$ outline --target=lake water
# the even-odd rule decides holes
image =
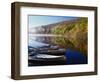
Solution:
[[[31,53],[32,51],[30,52],[29,50],[29,52],[30,55],[31,54],[31,56],[29,55],[29,56],[31,60],[32,59],[31,63],[29,60],[29,66],[35,66],[39,65],[37,66],[46,65],[64,65],[79,64],[86,64],[88,63],[87,48],[87,44],[83,42],[70,40],[67,38],[62,36],[52,35],[40,35],[42,34],[35,35],[29,34],[29,39],[28,46],[33,48],[33,52],[32,55]],[[55,58],[55,59],[54,61],[53,57],[58,57],[57,56],[59,57],[60,55],[61,57],[57,59]],[[59,59],[63,57],[65,59],[61,59],[61,60]],[[51,57],[51,61],[49,61],[50,58],[48,57]],[[37,62],[34,62],[32,61],[36,61]],[[38,62],[40,63],[35,63]],[[42,58],[43,60],[41,60]],[[43,61],[43,63],[41,62]]]

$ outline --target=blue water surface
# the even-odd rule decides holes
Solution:
[[[78,51],[69,49],[66,50],[66,55],[65,53],[66,57],[67,60],[66,61],[67,64],[87,64],[87,60],[86,56],[82,53]]]

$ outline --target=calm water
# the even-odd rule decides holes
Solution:
[[[43,49],[40,51],[45,51],[46,48],[48,52],[51,48],[49,48],[53,46],[54,48],[55,46],[59,48],[60,49],[55,49],[58,50],[65,50],[65,53],[61,54],[58,53],[58,55],[62,55],[60,56],[64,55],[65,57],[65,61],[62,62],[65,62],[60,64],[59,60],[60,61],[59,59],[58,63],[59,61],[59,65],[64,64],[68,65],[73,64],[87,64],[87,44],[83,42],[70,40],[67,38],[60,36],[54,36],[50,35],[52,36],[46,35],[39,35],[41,36],[37,35],[34,35],[30,34],[29,37],[29,45],[27,46],[34,48],[35,50],[36,48],[38,52],[37,52],[33,54],[31,55],[33,55],[37,54],[38,56],[39,49]],[[29,65],[34,66],[37,64],[33,63],[33,65],[31,61],[31,65],[29,60]],[[51,64],[47,63],[48,64],[44,63],[43,64],[53,65],[53,63],[49,63]],[[40,63],[37,65],[42,65],[42,62],[38,62]],[[49,58],[50,53],[49,55],[45,52],[48,56]],[[43,54],[40,55],[44,56]],[[33,59],[35,58],[34,56]],[[55,60],[57,63],[56,59]],[[34,50],[33,52],[35,52]],[[55,55],[54,53],[53,55]],[[39,61],[41,60],[37,60]],[[30,52],[29,53],[30,55]],[[56,55],[57,57],[57,54]]]

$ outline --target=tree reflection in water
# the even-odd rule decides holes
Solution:
[[[63,56],[67,57],[57,61],[55,58],[55,62],[49,61],[49,58],[46,62],[42,61],[42,62],[39,60],[38,60],[38,64],[34,63],[36,62],[33,63],[33,61],[29,61],[29,66],[35,66],[39,65],[37,66],[46,65],[54,65],[58,64],[56,65],[71,64],[87,64],[87,41],[85,42],[84,40],[74,39],[70,39],[63,36],[57,36],[59,37],[55,36],[31,36],[29,40],[31,39],[31,42],[33,42],[33,44],[35,44],[35,45],[31,45],[33,48],[36,48],[36,46],[35,41],[36,42],[46,44],[50,45],[49,46],[45,46],[41,45],[41,47],[38,43],[37,45],[39,45],[39,48],[38,46],[36,52],[37,50],[37,52],[33,54],[32,55],[31,59],[32,57],[35,58],[38,56],[34,57],[36,56],[33,57],[33,55],[38,55],[38,54],[41,55],[45,56],[44,55],[42,54],[47,54],[48,56],[51,55],[59,55],[57,56],[62,55],[60,56],[65,55]],[[58,51],[63,50],[64,52],[63,54],[61,51],[61,53]],[[38,58],[37,59],[41,59],[42,58]],[[47,56],[44,57],[44,59],[46,59],[45,57]],[[35,38],[35,39],[32,38],[36,37]],[[35,51],[36,50],[32,51],[35,52]],[[30,52],[29,53],[30,55]]]

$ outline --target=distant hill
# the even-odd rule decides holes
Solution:
[[[67,24],[76,22],[78,19],[73,19],[75,20],[69,20],[56,23],[44,25],[36,27],[30,28],[29,31],[30,33],[34,33],[34,30],[36,30],[35,34],[36,33],[41,34],[42,33],[43,34],[47,33],[47,34],[51,32],[52,28],[54,29],[56,25],[57,26],[59,25],[62,26],[63,24]]]
[[[30,34],[31,33],[44,34],[52,34],[50,33],[57,34],[62,34],[60,35],[65,34],[72,31],[77,31],[74,29],[85,29],[86,31],[87,27],[87,18],[78,18],[73,20],[68,21],[64,21],[60,22],[47,25],[40,26],[29,29]],[[34,31],[35,28],[35,33]]]

